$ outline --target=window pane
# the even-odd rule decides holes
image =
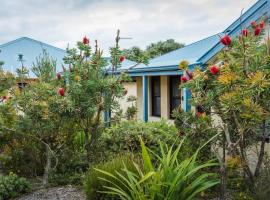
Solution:
[[[170,77],[170,114],[172,114],[174,110],[180,106],[181,104],[181,90],[179,89],[181,81],[180,80],[180,76],[174,76]]]
[[[152,77],[151,80],[152,102],[152,115],[155,116],[160,116],[161,114],[161,99],[160,82],[160,77]]]

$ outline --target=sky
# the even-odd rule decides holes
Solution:
[[[138,46],[144,49],[149,43],[172,38],[179,42],[188,44],[217,33],[221,32],[232,23],[235,19],[239,17],[242,9],[246,10],[258,0],[23,0],[1,0],[0,13],[0,44],[22,37],[29,37],[65,49],[68,45],[73,46],[85,35],[90,38],[90,43],[97,39],[101,47],[107,55],[109,47],[114,45],[114,40],[117,29],[120,29],[122,37],[130,37],[133,39],[120,41],[121,48],[128,48],[132,46]]]

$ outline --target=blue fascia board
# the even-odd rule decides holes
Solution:
[[[173,66],[175,67],[171,69],[173,70],[167,70],[161,69],[163,70],[146,71],[127,71],[128,74],[133,77],[138,76],[154,76],[171,75],[183,75],[183,70],[181,70],[177,67],[179,66]],[[195,64],[189,65],[189,70],[193,71],[195,67],[200,66],[198,67],[202,67],[205,66],[201,63],[197,63]]]
[[[179,68],[179,66],[177,65],[173,65],[171,66],[164,66],[152,67],[138,68],[134,68],[129,70],[130,73],[137,72],[146,72],[161,71],[167,71],[178,70]],[[200,62],[195,62],[197,63],[190,64],[189,67],[197,66],[203,64]]]
[[[262,16],[267,15],[269,16],[270,10],[267,11],[267,10],[269,6],[269,2],[268,5],[266,3],[270,1],[270,0],[260,0],[245,13],[244,14],[242,17],[242,25],[246,27],[249,26],[250,21],[255,21],[259,20]],[[212,49],[204,54],[198,61],[202,63],[206,63],[225,47],[219,42],[212,48]],[[240,34],[241,30],[240,18],[239,18],[231,25],[226,29],[225,29],[224,33],[228,32],[227,34],[231,36],[236,36],[234,35]]]

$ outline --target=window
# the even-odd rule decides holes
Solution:
[[[171,77],[170,78],[170,85],[169,83],[170,91],[170,114],[171,118],[172,116],[173,111],[181,105],[181,90],[179,88],[181,83],[180,78],[179,76],[173,76]]]
[[[152,115],[155,116],[159,116],[160,118],[161,114],[161,94],[160,81],[160,77],[158,76],[156,77],[152,77],[151,80],[151,90],[152,106]]]

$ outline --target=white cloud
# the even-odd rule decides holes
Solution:
[[[81,37],[85,35],[89,36],[91,40],[98,39],[102,47],[107,52],[108,47],[113,45],[115,35],[117,28],[121,29],[121,35],[134,38],[130,40],[121,41],[121,47],[127,48],[134,45],[144,47],[151,42],[173,38],[186,44],[222,31],[236,19],[240,14],[242,8],[248,9],[256,0],[184,0],[112,0],[27,0],[23,1],[17,0],[2,0],[0,10],[0,43],[6,42],[22,36],[26,36],[43,41],[62,48],[66,47],[69,42],[73,46]]]

